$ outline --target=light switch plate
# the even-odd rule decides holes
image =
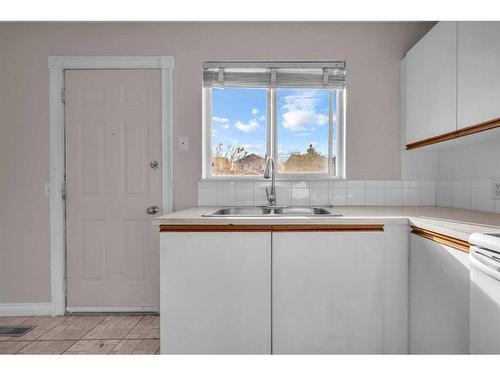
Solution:
[[[188,151],[188,137],[184,136],[180,136],[182,137],[179,137],[178,142],[179,151]]]
[[[491,190],[492,195],[492,199],[496,200],[500,200],[500,179],[494,179],[492,182],[492,192]]]

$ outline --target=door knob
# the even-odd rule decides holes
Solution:
[[[158,213],[159,211],[159,207],[155,206],[151,206],[146,209],[146,213],[149,215],[153,215]]]

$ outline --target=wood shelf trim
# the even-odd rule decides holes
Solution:
[[[466,241],[465,241],[452,237],[417,227],[413,226],[412,225],[410,233],[417,235],[424,238],[428,239],[467,253],[469,252],[470,244]]]
[[[410,150],[426,146],[433,144],[442,142],[485,131],[500,127],[500,117],[492,120],[460,129],[456,131],[446,133],[419,141],[407,144],[406,146],[406,150]]]
[[[160,232],[271,232],[271,226],[267,225],[215,225],[193,224],[181,224],[179,225],[160,225]]]
[[[287,224],[265,225],[260,225],[250,224],[246,225],[240,224],[217,225],[193,224],[179,225],[160,225],[160,232],[272,232],[357,232],[379,232],[384,231],[384,224]]]
[[[331,225],[325,224],[317,225],[299,224],[297,225],[272,225],[272,231],[275,232],[377,232],[384,231],[384,224],[343,224]]]

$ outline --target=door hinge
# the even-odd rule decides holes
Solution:
[[[66,199],[66,182],[63,182],[61,188],[61,195],[62,199]]]
[[[64,103],[65,103],[65,90],[64,86],[61,90],[61,102]]]

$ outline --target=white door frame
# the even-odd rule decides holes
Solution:
[[[161,107],[162,151],[162,191],[161,214],[173,211],[173,78],[174,56],[49,56],[48,60],[49,76],[49,121],[50,187],[50,247],[51,269],[51,299],[53,315],[64,315],[66,308],[65,287],[65,204],[63,196],[64,189],[65,161],[65,110],[63,101],[64,95],[64,70],[76,69],[161,69],[161,83],[162,103]]]

